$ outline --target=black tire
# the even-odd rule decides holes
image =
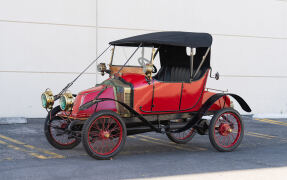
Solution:
[[[44,127],[44,131],[46,138],[50,144],[54,147],[58,149],[71,149],[75,147],[80,143],[81,139],[80,138],[68,137],[70,136],[66,133],[64,133],[60,135],[55,134],[55,131],[64,131],[60,129],[64,127],[52,128],[56,126],[55,125],[51,125],[52,123],[59,122],[65,122],[65,120],[55,115],[62,110],[60,108],[58,105],[57,107],[53,108],[48,114],[45,121]],[[58,138],[61,136],[63,141],[62,141]]]
[[[92,157],[99,160],[106,160],[110,159],[116,155],[121,151],[125,144],[127,135],[127,131],[126,126],[124,122],[119,115],[114,112],[109,110],[95,112],[85,123],[83,127],[82,134],[82,139],[83,145],[87,153]],[[115,142],[116,140],[116,145],[111,142]],[[105,147],[108,152],[105,152]]]
[[[185,144],[192,140],[196,133],[194,129],[195,128],[190,128],[192,129],[189,129],[183,132],[179,133],[173,133],[167,132],[166,134],[169,139],[174,142],[178,144]],[[184,135],[181,135],[182,134]]]
[[[221,152],[229,152],[235,150],[240,144],[244,136],[244,125],[241,116],[237,111],[232,108],[226,108],[218,111],[212,118],[209,127],[209,138],[211,143],[215,149]]]

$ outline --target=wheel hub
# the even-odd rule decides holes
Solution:
[[[101,137],[104,139],[108,139],[110,136],[110,132],[108,131],[102,131],[101,133]]]
[[[60,128],[65,129],[66,129],[67,125],[67,123],[62,123]]]
[[[220,124],[219,128],[219,132],[222,136],[226,136],[233,131],[232,130],[232,129],[229,124],[223,123],[221,124]]]

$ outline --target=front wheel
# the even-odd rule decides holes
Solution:
[[[101,111],[93,114],[85,123],[82,132],[82,139],[83,145],[87,153],[92,157],[96,159],[103,160],[110,159],[121,151],[126,141],[127,132],[125,124],[119,115],[112,111]]]
[[[237,111],[231,108],[225,108],[227,109],[222,109],[215,114],[212,118],[209,127],[209,137],[210,141],[214,148],[218,150],[218,151],[225,152],[232,151],[237,148],[240,144],[243,138],[244,134],[244,125],[240,115]]]
[[[67,130],[70,122],[66,119],[62,117],[57,116],[57,113],[61,111],[60,107],[58,106],[51,110],[46,118],[44,128],[45,135],[49,143],[54,147],[58,149],[71,149],[75,147],[80,143],[80,139],[79,138],[74,136]]]

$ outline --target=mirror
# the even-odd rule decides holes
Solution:
[[[219,75],[218,71],[215,75],[215,79],[218,80],[219,80],[220,75]]]

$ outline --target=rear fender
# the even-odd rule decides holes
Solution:
[[[193,116],[192,120],[187,123],[187,125],[179,129],[171,131],[172,132],[176,133],[185,131],[189,129],[198,123],[202,118],[208,111],[211,106],[219,99],[222,97],[226,96],[230,96],[234,98],[240,105],[243,110],[247,112],[251,112],[251,108],[249,106],[244,100],[244,99],[239,96],[235,94],[230,93],[224,94],[226,93],[217,93],[219,94],[215,94],[208,99],[201,108],[198,113],[194,116]]]
[[[208,99],[201,108],[199,112],[199,114],[203,116],[208,110],[216,101],[222,97],[226,96],[230,96],[234,98],[240,105],[243,110],[247,112],[251,112],[251,108],[249,106],[245,101],[244,99],[239,96],[235,94],[230,93],[224,94],[226,93],[217,93],[219,94],[215,94]]]

